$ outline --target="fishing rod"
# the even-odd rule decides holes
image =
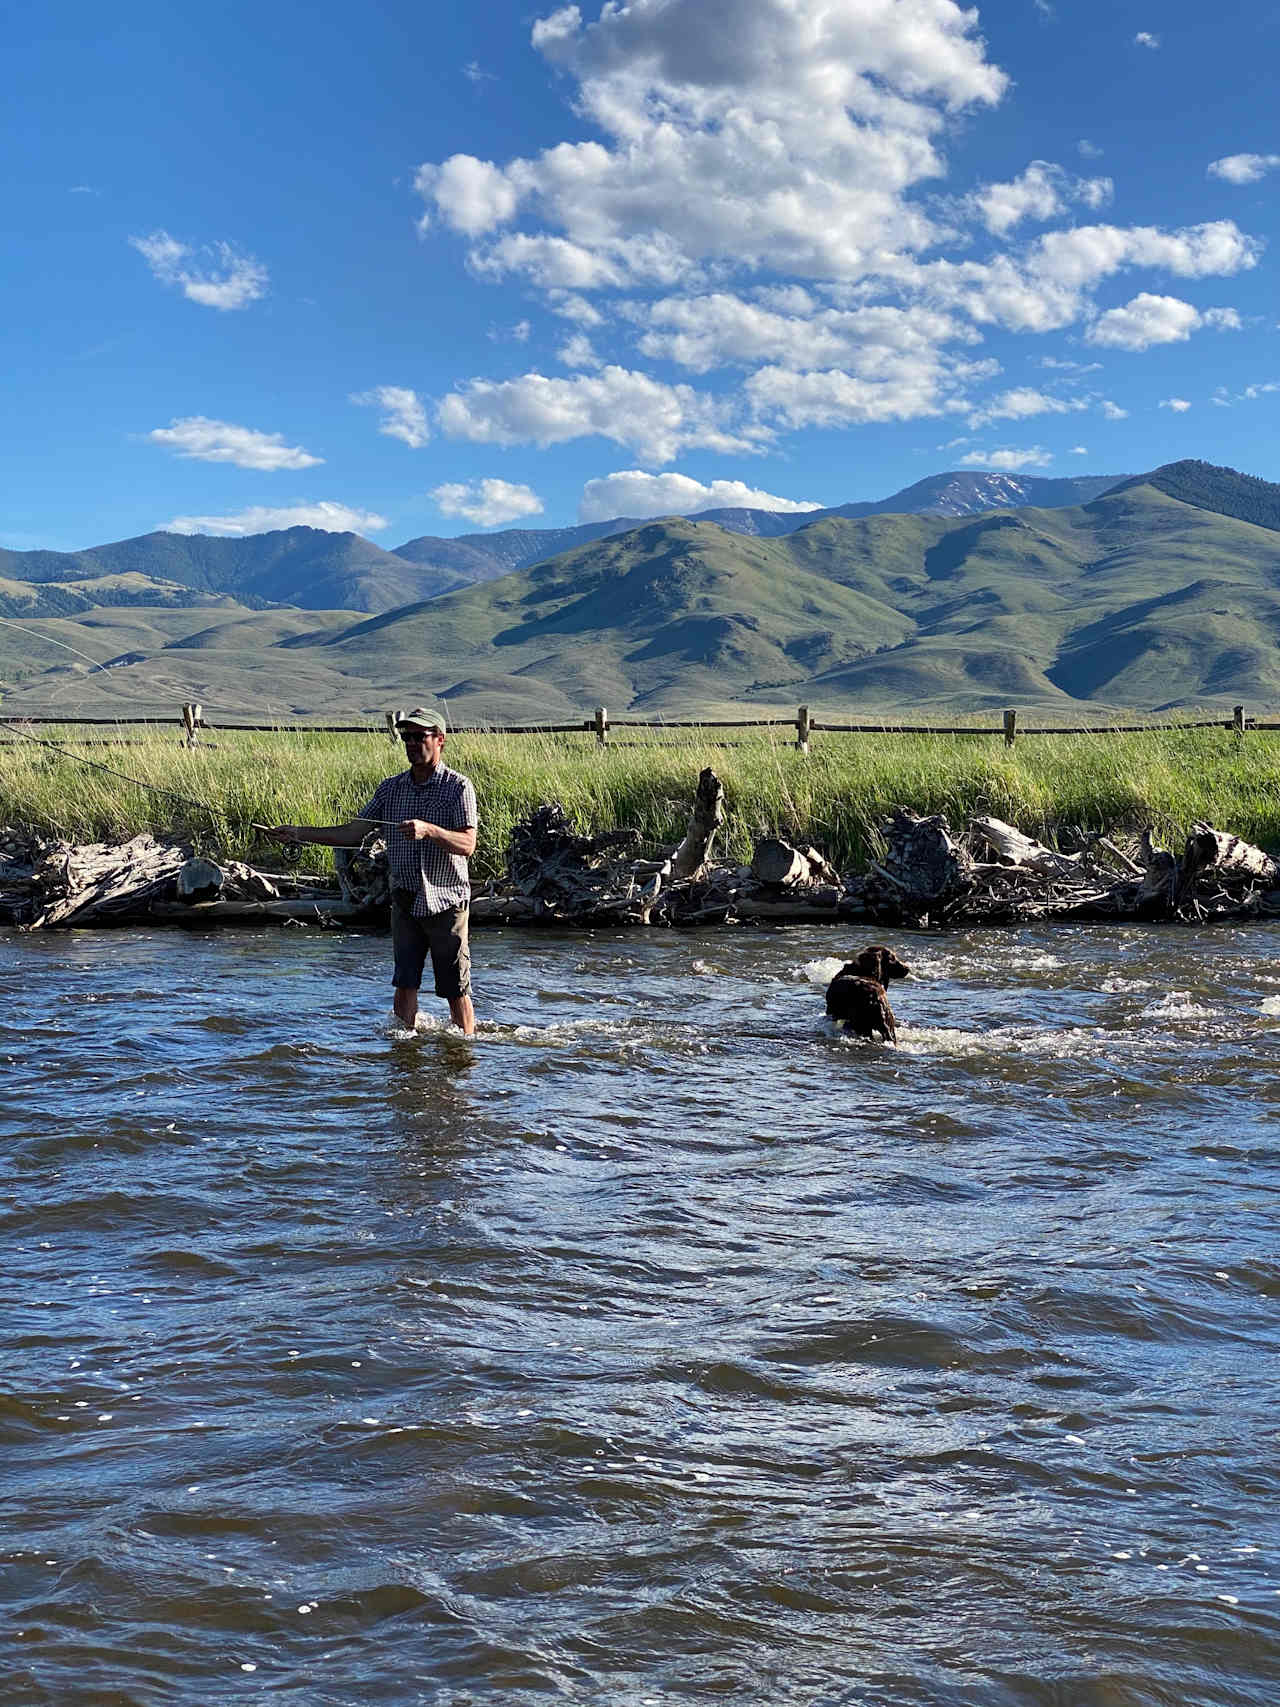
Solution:
[[[135,777],[116,768],[88,758],[61,744],[42,737],[13,724],[9,726],[12,732],[29,741],[79,763],[129,783],[137,788],[175,800],[215,819],[219,816],[207,801],[200,801],[179,791]],[[291,864],[291,854],[300,857],[302,838],[278,838],[274,828],[255,821],[241,819],[242,826],[283,843],[281,854]],[[384,820],[358,815],[351,821],[368,823],[383,828],[398,828],[402,820]]]

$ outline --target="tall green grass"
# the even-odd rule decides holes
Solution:
[[[945,816],[956,827],[977,812],[994,814],[1041,838],[1065,824],[1111,832],[1151,825],[1159,836],[1177,839],[1201,817],[1272,850],[1280,847],[1280,740],[1271,734],[1165,730],[1125,735],[1021,737],[1011,751],[997,737],[815,734],[810,755],[797,754],[785,729],[735,734],[731,744],[697,729],[655,734],[633,731],[602,751],[590,736],[455,735],[448,745],[446,761],[473,777],[482,822],[473,873],[481,878],[502,873],[510,828],[535,805],[558,799],[581,830],[634,827],[648,845],[674,842],[683,834],[699,771],[709,764],[724,782],[728,815],[721,853],[748,859],[753,837],[765,831],[814,843],[843,869],[861,865],[875,846],[876,828],[895,804]],[[250,822],[336,824],[359,812],[381,777],[403,767],[401,750],[376,737],[303,734],[223,735],[190,751],[163,734],[115,748],[79,746],[71,728],[41,735],[62,751],[18,739],[0,746],[0,822],[78,841],[122,839],[142,831],[177,832],[205,850],[270,863],[272,856]],[[308,868],[326,869],[328,852],[308,849]]]

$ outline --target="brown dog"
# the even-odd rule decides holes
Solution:
[[[881,944],[863,950],[854,960],[846,964],[826,988],[826,1014],[841,1022],[845,1033],[866,1037],[877,1036],[896,1045],[896,1021],[886,995],[886,987],[890,980],[907,976],[911,970],[893,951]]]

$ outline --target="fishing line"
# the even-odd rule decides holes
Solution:
[[[177,800],[216,819],[218,815],[210,805],[174,790],[137,778],[98,761],[88,759],[66,747],[23,729],[16,724],[10,726],[11,730],[23,738],[79,763],[103,772],[141,789]],[[383,820],[356,814],[350,821],[367,823],[383,828],[398,828],[402,820]],[[271,836],[274,828],[251,820],[239,820],[243,827]],[[285,849],[300,851],[303,843],[301,838],[283,838],[282,856],[288,858]]]

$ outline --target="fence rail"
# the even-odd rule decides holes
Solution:
[[[672,719],[668,720],[610,719],[606,707],[596,707],[593,716],[575,722],[516,725],[453,725],[452,734],[498,735],[594,734],[598,746],[607,748],[612,730],[644,730],[656,733],[683,729],[716,730],[794,729],[796,749],[807,754],[812,735],[928,735],[983,738],[1002,737],[1007,748],[1013,747],[1018,737],[1144,734],[1224,728],[1242,737],[1247,732],[1280,731],[1280,720],[1246,717],[1244,705],[1235,705],[1230,718],[1120,724],[1019,726],[1016,707],[1004,711],[999,726],[922,724],[886,721],[853,723],[831,722],[811,717],[808,706],[800,706],[795,716],[734,720]],[[227,733],[372,735],[397,742],[402,710],[387,710],[382,724],[329,724],[208,722],[199,703],[184,703],[178,716],[61,716],[0,714],[0,729],[36,727],[180,728],[185,746],[197,747],[201,733]]]

